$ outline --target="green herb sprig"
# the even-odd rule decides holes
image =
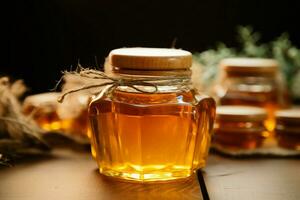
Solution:
[[[245,27],[241,26],[238,29],[238,37],[239,46],[235,48],[228,47],[223,43],[218,44],[215,49],[210,49],[200,53],[198,52],[193,54],[194,61],[201,65],[201,75],[200,75],[203,88],[209,89],[209,87],[215,79],[218,73],[218,65],[221,60],[225,58],[234,57],[249,57],[272,58],[276,59],[280,65],[280,69],[286,81],[289,92],[294,100],[300,99],[300,49],[294,46],[290,40],[287,32],[282,34],[274,40],[267,43],[260,43],[261,36],[260,33],[254,31],[252,27],[248,26]]]

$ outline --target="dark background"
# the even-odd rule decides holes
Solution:
[[[47,91],[53,87],[60,76],[60,71],[75,66],[79,58],[82,65],[95,65],[95,55],[100,66],[108,54],[114,48],[134,46],[161,47],[170,47],[174,38],[177,38],[176,47],[192,51],[202,51],[214,46],[218,41],[222,41],[231,46],[236,46],[236,25],[251,25],[263,35],[262,41],[267,41],[275,38],[283,32],[289,32],[291,39],[296,45],[300,47],[299,14],[300,5],[295,1],[229,0],[217,0],[147,1],[137,0],[133,1],[95,0],[12,0],[6,5],[2,5],[2,29],[1,44],[2,52],[0,67],[0,74],[6,74],[16,78],[22,78],[31,89],[32,93]]]

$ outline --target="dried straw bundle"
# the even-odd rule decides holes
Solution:
[[[34,122],[31,118],[23,115],[21,111],[21,106],[18,100],[19,97],[25,93],[26,88],[21,79],[11,83],[8,77],[1,77],[0,80],[0,164],[8,164],[9,160],[18,156],[29,153],[40,153],[48,151],[50,149],[42,139],[41,133],[43,132]]]

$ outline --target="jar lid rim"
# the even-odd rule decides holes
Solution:
[[[134,47],[131,48],[121,48],[112,50],[109,55],[109,64],[114,68],[128,69],[143,70],[169,70],[188,69],[192,66],[192,54],[188,51],[183,50],[179,49],[161,48],[152,48]]]
[[[188,56],[192,54],[188,51],[180,49],[164,48],[158,48],[138,47],[131,47],[129,48],[121,48],[115,49],[110,52],[110,54],[119,55],[130,56],[149,57],[171,57],[169,56],[176,57]]]
[[[226,58],[222,60],[221,60],[220,64],[221,66],[240,67],[245,67],[250,68],[255,67],[259,67],[264,68],[262,67],[271,68],[276,68],[280,65],[278,63],[275,59],[263,58],[255,58],[241,57],[237,57],[235,58]]]
[[[275,114],[276,117],[279,118],[287,118],[296,119],[300,119],[300,108],[293,108],[289,109],[286,109],[277,111]]]

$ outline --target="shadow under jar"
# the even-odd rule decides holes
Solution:
[[[288,105],[287,95],[283,80],[279,71],[279,67],[277,61],[272,59],[250,58],[229,58],[221,61],[220,66],[221,75],[216,86],[216,94],[220,105],[238,105],[257,106],[266,109],[268,113],[268,118],[265,125],[271,134],[275,127],[275,118],[274,114],[277,109],[285,107]]]
[[[98,164],[100,173],[109,176],[128,180],[144,182],[155,181],[164,181],[185,178],[191,176],[194,171],[205,166],[209,148],[215,112],[215,103],[212,98],[199,94],[190,85],[190,70],[192,59],[191,54],[187,51],[171,49],[141,48],[124,48],[111,51],[109,61],[113,71],[113,76],[122,81],[135,81],[133,85],[123,85],[116,87],[108,93],[94,99],[90,104],[89,110],[92,132],[92,148]],[[157,92],[152,91],[156,88],[152,85],[156,85]],[[147,79],[147,85],[143,80]]]
[[[279,146],[283,148],[300,151],[300,108],[293,108],[291,109],[281,110],[277,112],[276,113],[276,125],[275,132],[277,140]]]
[[[254,149],[262,146],[264,140],[268,134],[263,122],[267,119],[267,114],[265,110],[261,108],[249,106],[217,106],[217,118],[214,131],[213,143],[220,149],[228,150],[232,151],[239,150],[245,150]]]

